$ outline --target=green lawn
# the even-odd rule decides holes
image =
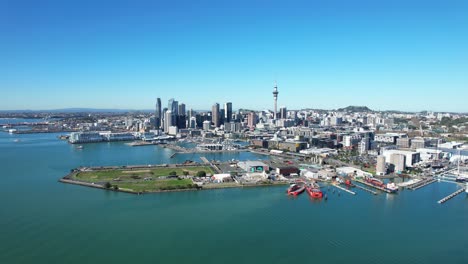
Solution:
[[[80,172],[75,175],[76,179],[83,181],[90,182],[100,182],[113,181],[117,179],[121,181],[129,181],[142,180],[145,178],[149,177],[153,178],[163,176],[168,176],[172,172],[176,172],[178,176],[184,175],[184,171],[188,172],[190,176],[195,176],[198,171],[204,171],[208,174],[215,174],[212,168],[208,166],[197,166],[195,167],[183,167],[173,168],[167,167],[149,168],[140,168],[131,170],[129,169],[118,169],[112,170],[92,171]]]
[[[117,185],[119,189],[137,192],[148,192],[162,190],[185,189],[195,187],[190,179],[157,179],[158,177],[165,176],[169,176],[170,172],[175,171],[179,177],[180,176],[184,175],[184,171],[188,172],[190,176],[195,176],[197,172],[204,171],[208,174],[213,174],[214,172],[212,168],[208,166],[198,166],[194,167],[180,167],[176,168],[166,167],[153,167],[133,169],[124,169],[102,170],[79,172],[71,178],[82,181],[95,183],[104,185],[107,181],[113,186]],[[143,180],[146,178],[152,178],[152,180]]]

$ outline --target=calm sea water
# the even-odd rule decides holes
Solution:
[[[121,143],[86,144],[82,150],[57,139],[57,134],[13,135],[0,132],[0,263],[289,263],[293,262],[318,263],[468,263],[468,254],[465,249],[468,242],[468,198],[463,194],[441,206],[435,201],[456,190],[456,186],[448,183],[436,183],[416,191],[404,191],[397,195],[373,195],[357,190],[356,197],[343,192],[339,196],[330,192],[328,201],[312,201],[304,194],[295,199],[286,197],[283,187],[214,190],[208,191],[152,194],[138,196],[58,183],[58,179],[76,166],[120,165],[180,162],[187,159],[199,160],[196,154],[178,155],[173,159],[169,158],[173,151],[156,147],[129,147]],[[262,159],[266,157],[247,153],[206,155],[208,159],[226,160],[231,159]]]

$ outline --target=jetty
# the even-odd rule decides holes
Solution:
[[[332,184],[333,186],[339,189],[349,193],[353,195],[356,195],[356,193],[340,186],[335,184]]]
[[[203,156],[204,157],[200,157],[200,158],[205,164],[209,164],[210,163],[207,158]]]
[[[465,189],[463,188],[461,189],[460,189],[453,193],[445,197],[438,201],[439,205],[440,204],[444,203],[453,198],[459,194],[465,191]]]
[[[364,187],[360,185],[356,185],[354,186],[365,191],[372,193],[373,195],[377,195],[377,192],[374,191],[370,189]]]
[[[437,180],[432,178],[428,178],[408,186],[406,187],[411,190],[416,190],[420,188],[424,187],[437,181]]]

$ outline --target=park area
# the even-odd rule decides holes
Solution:
[[[153,192],[171,190],[192,189],[197,187],[190,179],[183,176],[191,176],[195,177],[200,176],[211,175],[215,173],[212,168],[208,166],[185,166],[181,167],[158,167],[136,168],[102,169],[95,169],[81,170],[71,175],[70,179],[76,181],[97,184],[109,189],[133,192]]]

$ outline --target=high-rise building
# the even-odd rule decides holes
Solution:
[[[162,110],[161,99],[157,97],[156,102],[155,119],[154,124],[155,122],[155,129],[160,129],[161,125],[162,114]]]
[[[276,82],[275,81],[274,91],[273,89],[274,103],[274,115],[273,119],[276,120],[277,116],[277,98],[279,93],[278,91]]]
[[[231,102],[227,102],[226,104],[225,102],[224,113],[225,113],[224,116],[224,122],[227,123],[225,122],[230,122],[232,118],[232,104]]]
[[[379,175],[385,175],[386,173],[385,160],[385,156],[378,156],[377,159],[376,170],[376,174]]]
[[[252,130],[254,129],[258,121],[257,116],[255,112],[250,112],[248,115],[248,127]]]
[[[397,173],[400,173],[404,171],[405,170],[406,156],[402,154],[392,154],[390,163],[394,165],[395,167],[394,171]]]
[[[164,126],[164,130],[167,134],[169,131],[169,127],[173,126],[173,115],[171,110],[167,110],[165,113]]]
[[[178,105],[178,115],[181,116],[185,116],[186,114],[185,104],[183,103],[182,103]]]
[[[280,110],[280,119],[286,119],[287,117],[287,108],[285,107],[281,107]]]
[[[215,128],[220,126],[220,111],[219,107],[220,107],[218,103],[215,103],[212,107],[212,121],[213,125]]]
[[[175,101],[174,98],[171,98],[168,102],[168,110],[170,110],[173,115],[178,115],[178,101]]]

